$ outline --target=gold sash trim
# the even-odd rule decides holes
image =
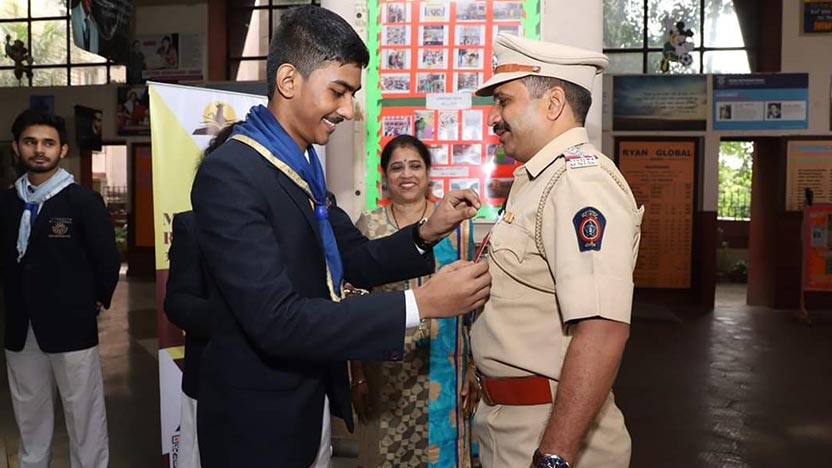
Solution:
[[[237,134],[230,138],[234,139],[249,146],[280,171],[289,178],[306,193],[310,201],[311,208],[314,213],[314,198],[307,182],[289,166],[286,163],[279,159],[264,146],[260,143],[252,138],[245,135]],[[326,280],[331,299],[335,302],[339,302],[343,297],[343,286],[341,287],[342,295],[340,296],[335,293],[334,283],[328,263],[325,260],[326,266]]]

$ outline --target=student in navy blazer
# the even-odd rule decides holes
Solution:
[[[108,437],[103,385],[98,347],[97,317],[102,308],[109,308],[119,275],[120,261],[109,213],[100,194],[74,183],[74,177],[59,166],[68,148],[64,120],[59,117],[28,110],[20,114],[12,124],[13,148],[26,170],[13,187],[0,195],[0,258],[6,304],[5,350],[13,408],[20,432],[18,463],[21,468],[48,466],[54,421],[55,386],[62,401],[70,443],[70,456],[73,467],[102,468],[108,466]]]
[[[340,266],[345,280],[362,289],[429,273],[435,268],[430,246],[476,212],[480,202],[474,192],[449,192],[431,218],[382,239],[369,241],[357,230],[345,212],[333,207],[325,211],[316,173],[305,173],[319,163],[311,144],[325,144],[337,123],[354,118],[353,96],[360,87],[361,68],[369,61],[369,52],[349,24],[336,14],[312,5],[296,8],[283,17],[271,43],[268,61],[269,107],[254,107],[229,140],[205,158],[197,172],[191,195],[199,242],[209,269],[228,307],[203,354],[198,412],[198,427],[202,467],[277,467],[306,468],[318,465],[322,448],[330,442],[321,437],[321,428],[326,424],[325,401],[330,401],[333,413],[353,427],[345,360],[400,360],[406,326],[417,326],[420,318],[459,315],[486,302],[491,281],[485,263],[454,263],[417,290],[338,299]],[[338,257],[333,258],[328,238],[336,241]]]
[[[169,251],[170,262],[164,304],[164,310],[170,321],[185,332],[185,354],[182,378],[182,395],[180,418],[178,465],[184,468],[200,468],[196,427],[197,402],[199,398],[199,379],[201,356],[225,308],[225,305],[205,266],[196,238],[196,229],[193,212],[187,211],[175,215],[173,219],[172,241]]]

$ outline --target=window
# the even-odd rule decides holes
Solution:
[[[228,67],[228,78],[235,81],[258,81],[266,79],[266,61],[269,43],[272,34],[279,24],[281,15],[288,9],[300,5],[310,4],[320,5],[320,0],[248,0],[244,1],[228,0],[228,48],[229,54]]]
[[[684,28],[692,30],[693,36],[687,40],[695,45],[691,53],[692,63],[686,67],[677,62],[670,62],[669,73],[750,73],[747,50],[733,0],[691,0],[683,2],[676,0],[604,0],[604,51],[610,59],[609,73],[660,73],[664,47],[668,39],[665,24],[667,18],[674,23],[684,22]]]
[[[0,5],[0,39],[5,47],[0,55],[0,86],[63,86],[70,85],[103,84],[111,82],[124,82],[126,77],[125,66],[111,64],[106,58],[88,52],[76,46],[72,40],[72,30],[69,13],[70,0],[1,0]],[[15,63],[8,54],[18,40],[26,47],[32,59],[32,77],[24,73],[19,81],[15,75]]]

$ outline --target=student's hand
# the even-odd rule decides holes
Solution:
[[[442,318],[460,315],[478,308],[485,304],[490,294],[491,276],[488,270],[488,262],[457,261],[439,270],[428,282],[413,290],[421,318]]]
[[[351,383],[350,394],[352,403],[356,413],[361,423],[366,423],[369,419],[371,409],[369,402],[369,385],[365,378],[359,378],[361,379],[356,379]]]
[[[422,239],[428,242],[434,242],[448,235],[463,221],[474,217],[481,205],[479,197],[473,190],[469,189],[463,190],[453,190],[446,193],[433,213],[426,223],[421,226],[419,233]]]

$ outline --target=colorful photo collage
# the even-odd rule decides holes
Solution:
[[[491,44],[496,34],[504,32],[520,35],[524,34],[521,24],[524,14],[524,1],[425,1],[419,2],[398,0],[380,2],[381,39],[380,44],[380,82],[383,95],[391,97],[422,95],[429,93],[472,92],[491,74]]]
[[[484,197],[492,204],[499,204],[506,196],[512,180],[515,160],[507,156],[495,136],[486,130],[488,107],[479,106],[470,109],[460,110],[429,110],[413,108],[386,108],[382,114],[382,146],[394,137],[403,134],[414,135],[426,144],[431,154],[431,186],[433,197],[441,198],[448,190],[471,188]]]

